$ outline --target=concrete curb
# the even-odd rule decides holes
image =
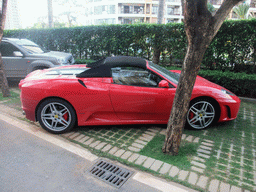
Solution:
[[[239,97],[241,101],[249,102],[256,103],[256,99],[243,97]]]

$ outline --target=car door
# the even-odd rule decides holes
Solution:
[[[114,110],[119,118],[123,120],[162,120],[167,121],[169,117],[175,93],[176,88],[159,88],[158,83],[163,79],[155,74],[147,70],[131,67],[118,67],[113,69],[112,70],[112,74],[113,82],[110,86],[110,96]]]
[[[24,58],[19,49],[15,46],[7,42],[1,42],[0,47],[0,51],[2,56],[3,62],[7,77],[24,77],[26,76],[28,64],[27,63],[27,59]],[[14,54],[17,53],[18,53],[18,51],[20,55]]]

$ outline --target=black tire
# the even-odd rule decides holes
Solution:
[[[204,129],[208,127],[217,121],[219,117],[219,107],[217,102],[213,102],[212,100],[204,98],[200,99],[200,98],[191,102],[187,115],[187,124],[190,128],[197,129]]]
[[[67,102],[61,99],[56,98],[52,98],[46,100],[42,102],[38,108],[37,113],[37,119],[42,127],[49,132],[56,134],[58,134],[70,131],[75,125],[76,123],[76,115],[75,111],[71,105]]]

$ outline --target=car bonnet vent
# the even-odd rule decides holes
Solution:
[[[130,178],[133,173],[133,172],[121,167],[108,162],[103,160],[100,160],[91,168],[90,173],[97,178],[115,187],[119,188]]]

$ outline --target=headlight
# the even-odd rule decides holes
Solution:
[[[231,99],[233,98],[230,96],[234,96],[234,94],[227,90],[223,89],[220,90],[225,94],[225,96],[226,98]]]
[[[57,58],[57,62],[60,64],[64,64],[65,63],[65,59],[63,58]]]

